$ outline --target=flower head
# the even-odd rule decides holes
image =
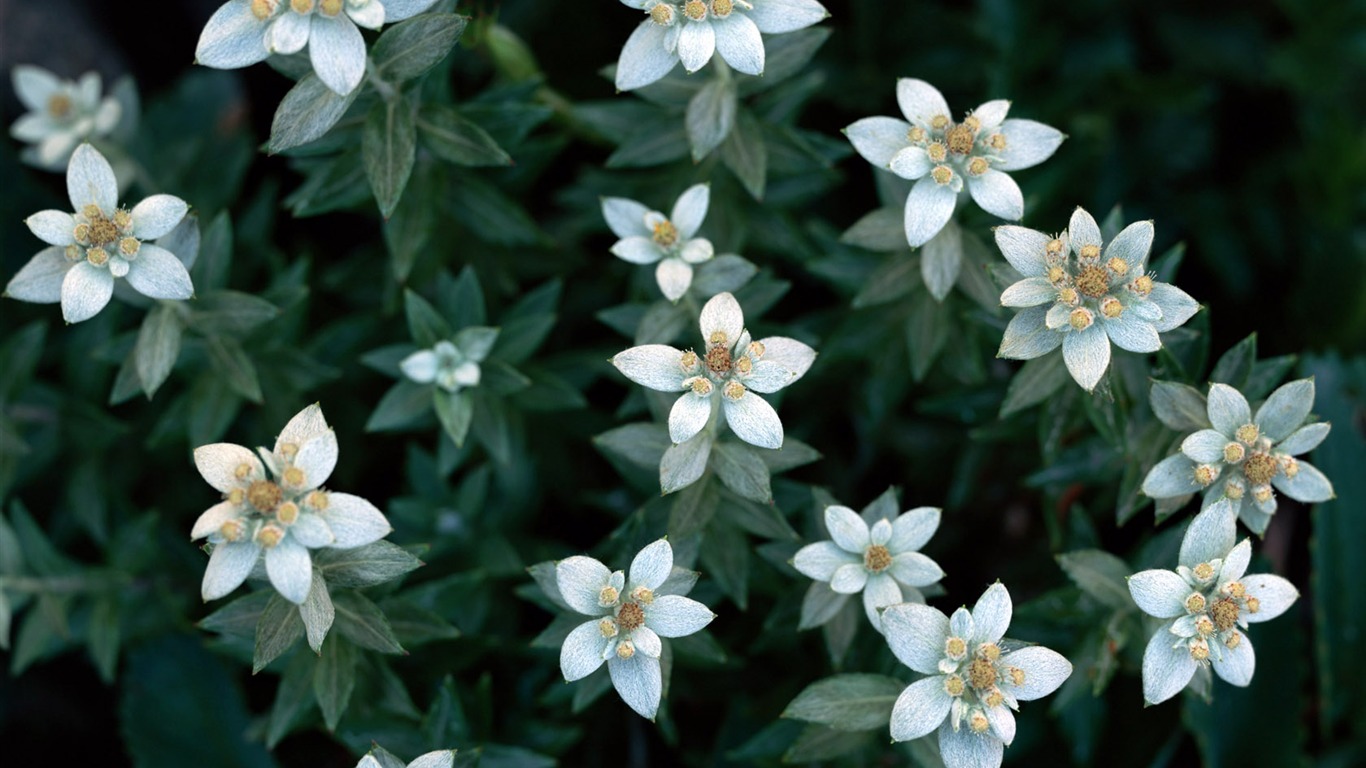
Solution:
[[[623,260],[637,264],[656,264],[656,279],[661,291],[670,301],[677,302],[687,291],[692,281],[694,264],[699,264],[712,258],[714,250],[710,240],[694,236],[706,215],[709,202],[709,185],[697,184],[685,191],[675,203],[670,218],[633,200],[609,197],[602,200],[603,214],[613,232],[620,238],[610,251]]]
[[[1169,498],[1204,491],[1204,508],[1224,499],[1252,532],[1264,533],[1278,506],[1273,488],[1298,501],[1308,503],[1328,501],[1334,497],[1333,485],[1316,467],[1297,457],[1314,449],[1326,438],[1331,428],[1328,422],[1306,422],[1313,405],[1315,391],[1313,379],[1301,379],[1284,384],[1273,392],[1254,414],[1246,398],[1234,388],[1220,383],[1211,384],[1207,401],[1207,414],[1212,428],[1201,430],[1184,438],[1180,452],[1156,464],[1146,477],[1141,490],[1152,498]]]
[[[455,762],[456,750],[441,750],[426,753],[407,763],[405,768],[453,768]],[[369,753],[362,757],[355,768],[389,768],[394,765],[403,765],[401,760],[377,745],[374,745]]]
[[[654,720],[663,690],[659,658],[662,652],[661,638],[681,637],[699,631],[716,617],[704,604],[683,596],[692,580],[672,581],[673,553],[668,541],[661,539],[641,550],[632,561],[628,575],[620,571],[611,572],[603,563],[586,556],[573,556],[556,564],[556,582],[563,600],[577,613],[593,617],[570,632],[563,644],[560,657],[561,670],[567,682],[582,679],[598,669],[606,660],[613,684],[625,703],[642,716]]]
[[[31,231],[51,246],[38,253],[10,281],[4,293],[12,298],[37,303],[61,303],[64,318],[69,324],[86,320],[98,313],[111,299],[116,278],[124,277],[132,288],[153,299],[189,299],[194,293],[189,273],[176,255],[148,241],[170,233],[186,215],[189,206],[182,199],[169,195],[152,195],[129,210],[118,206],[118,186],[110,163],[89,144],[82,144],[72,155],[66,174],[69,197],[75,213],[46,209],[25,220]]]
[[[662,79],[681,61],[689,73],[699,70],[717,53],[735,70],[752,75],[761,75],[764,69],[765,51],[761,33],[776,34],[790,32],[813,25],[830,15],[817,0],[621,0],[626,5],[648,14],[624,45],[616,70],[616,86],[621,92],[639,88]]]
[[[1172,697],[1188,685],[1199,667],[1210,665],[1218,676],[1237,686],[1249,685],[1256,665],[1253,646],[1244,633],[1250,623],[1265,621],[1282,614],[1299,596],[1292,583],[1276,575],[1245,573],[1251,557],[1251,543],[1247,538],[1235,546],[1236,530],[1235,513],[1228,500],[1221,500],[1193,518],[1182,541],[1177,570],[1171,571],[1156,569],[1142,571],[1128,578],[1131,597],[1145,613],[1166,621],[1151,638],[1145,650],[1142,672],[1145,701],[1154,705]]]
[[[441,340],[430,349],[417,351],[406,357],[400,364],[401,371],[411,380],[420,384],[434,383],[443,390],[454,393],[463,389],[477,386],[481,379],[480,363],[484,361],[497,338],[498,328],[472,327],[461,330],[453,340]]]
[[[1137,222],[1126,227],[1102,250],[1101,230],[1089,213],[1079,207],[1072,215],[1068,230],[1055,237],[1019,226],[1001,226],[995,230],[997,244],[1009,263],[1025,277],[1007,288],[1000,297],[1003,307],[1023,308],[1008,325],[998,356],[1016,359],[1033,359],[1062,346],[1064,360],[1071,375],[1087,391],[1093,390],[1109,365],[1111,342],[1125,350],[1142,353],[1155,352],[1162,346],[1158,335],[1184,324],[1200,307],[1188,294],[1171,285],[1154,281],[1145,271],[1154,233],[1152,222]]]
[[[216,599],[234,591],[248,576],[263,552],[269,581],[282,596],[294,603],[304,602],[312,582],[312,563],[308,550],[324,547],[346,549],[370,544],[384,537],[392,529],[382,513],[364,498],[321,489],[338,461],[338,442],[316,403],[294,416],[279,435],[273,450],[258,449],[259,457],[248,448],[223,442],[195,448],[194,459],[201,476],[224,496],[223,501],[204,512],[193,525],[192,540],[206,538],[215,545],[201,586],[204,601]]]
[[[896,742],[917,739],[938,729],[938,743],[946,768],[978,768],[1001,765],[1004,747],[1013,742],[1016,726],[1012,710],[1018,709],[1018,702],[1038,699],[1056,690],[1070,675],[1073,667],[1062,655],[1041,646],[1029,646],[1010,651],[1002,649],[1002,639],[1011,620],[1012,604],[1006,588],[998,582],[986,590],[970,612],[961,606],[950,618],[928,606],[910,603],[891,606],[882,615],[884,631],[890,647],[899,660],[917,672],[928,675],[908,686],[896,700],[891,717],[891,736]]]
[[[745,328],[742,310],[732,294],[723,292],[710,299],[701,311],[702,352],[681,351],[666,345],[654,344],[634,347],[617,354],[611,361],[629,379],[657,391],[683,393],[672,407],[668,421],[671,440],[676,444],[690,440],[712,421],[718,405],[735,435],[758,447],[777,449],[783,444],[783,426],[774,408],[754,393],[773,393],[801,377],[815,360],[815,350],[803,343],[786,337],[770,337],[754,342]]]
[[[942,93],[924,80],[904,78],[897,81],[897,99],[905,120],[889,117],[870,117],[855,122],[844,130],[857,151],[872,164],[915,182],[905,205],[905,231],[909,246],[918,247],[930,241],[949,222],[964,187],[983,210],[1005,219],[1018,220],[1024,215],[1022,191],[1006,172],[1027,168],[1049,159],[1064,138],[1062,132],[1036,121],[1005,118],[1011,104],[1004,100],[989,101],[976,108],[960,122],[955,122]]]
[[[17,95],[29,112],[18,119],[11,127],[12,137],[34,145],[25,150],[25,159],[42,169],[56,171],[65,166],[77,145],[89,139],[106,136],[116,127],[121,115],[120,104],[112,96],[101,98],[101,78],[97,72],[86,73],[77,81],[60,80],[54,73],[33,65],[17,65],[12,72],[13,84]]]
[[[796,553],[792,564],[799,572],[815,580],[829,583],[832,590],[842,595],[863,594],[863,604],[872,627],[882,631],[880,611],[888,606],[904,602],[924,603],[924,595],[918,590],[940,580],[945,573],[936,562],[918,551],[936,531],[940,522],[941,512],[938,508],[922,507],[910,510],[891,520],[879,519],[871,526],[849,507],[831,506],[824,511],[825,524],[833,539],[808,545]]]
[[[428,9],[436,0],[230,0],[215,12],[202,32],[196,50],[196,63],[219,69],[242,68],[262,61],[272,54],[295,54],[307,47],[314,70],[321,81],[336,94],[345,95],[354,90],[364,77],[366,65],[365,42],[358,28],[378,29],[385,23],[403,20]]]

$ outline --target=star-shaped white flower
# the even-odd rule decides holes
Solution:
[[[611,362],[632,381],[660,392],[683,392],[670,411],[668,422],[672,443],[684,443],[711,424],[719,407],[732,431],[744,441],[762,448],[779,449],[783,441],[783,426],[774,408],[754,393],[773,393],[801,377],[814,361],[816,353],[809,345],[787,337],[770,337],[754,342],[744,327],[743,311],[731,293],[721,293],[709,300],[699,315],[705,352],[682,351],[666,345],[654,344],[634,347],[617,354]]]
[[[1313,379],[1300,379],[1278,387],[1253,414],[1247,399],[1233,387],[1219,383],[1211,384],[1207,401],[1207,414],[1213,428],[1196,432],[1183,439],[1180,452],[1156,464],[1144,480],[1142,491],[1153,498],[1177,497],[1204,490],[1203,508],[1226,498],[1239,518],[1255,533],[1263,534],[1278,506],[1272,487],[1294,499],[1306,503],[1325,502],[1335,497],[1332,484],[1322,472],[1305,460],[1293,458],[1316,448],[1327,436],[1331,428],[1328,422],[1305,423],[1312,409],[1315,392]]]
[[[880,611],[888,606],[904,602],[924,603],[924,596],[918,588],[929,586],[943,578],[944,572],[936,562],[918,551],[938,529],[942,510],[930,507],[912,509],[891,520],[879,519],[871,526],[850,508],[836,505],[825,508],[824,520],[832,539],[807,545],[797,552],[792,563],[799,572],[820,582],[828,582],[832,590],[842,595],[863,594],[863,602],[869,621],[876,630],[882,631]]]
[[[364,77],[366,65],[366,46],[358,26],[377,30],[385,23],[403,20],[426,10],[436,0],[230,0],[215,12],[202,32],[196,50],[196,63],[219,69],[230,69],[246,67],[264,60],[272,54],[294,54],[307,47],[314,70],[321,81],[336,94],[345,95],[354,90]]]
[[[312,578],[312,561],[308,550],[326,547],[348,549],[376,542],[392,531],[387,519],[374,505],[359,496],[320,489],[335,467],[339,443],[316,403],[293,417],[278,437],[273,450],[258,449],[260,459],[248,448],[224,442],[195,448],[194,461],[202,477],[225,496],[223,501],[204,512],[192,527],[192,540],[206,538],[215,545],[201,585],[205,602],[222,597],[242,584],[264,552],[266,572],[272,585],[284,598],[301,605],[308,594]]]
[[[981,104],[960,122],[955,122],[942,93],[924,80],[904,78],[897,81],[897,99],[905,120],[889,117],[870,117],[855,122],[844,130],[857,151],[873,165],[915,182],[906,202],[904,225],[908,244],[914,248],[925,244],[943,229],[951,217],[963,186],[982,209],[1005,220],[1019,220],[1023,214],[1023,197],[1020,188],[1006,172],[1035,166],[1053,155],[1065,136],[1054,128],[1032,120],[1005,119],[1011,103],[1000,99]]]
[[[682,637],[699,631],[716,617],[704,604],[671,591],[666,583],[673,570],[673,553],[668,541],[661,539],[641,550],[632,561],[628,577],[621,571],[610,572],[601,562],[586,556],[573,556],[556,564],[556,582],[562,597],[574,611],[594,618],[579,625],[565,638],[560,655],[561,670],[567,682],[582,679],[598,669],[606,660],[613,685],[625,703],[642,716],[654,720],[662,694],[662,678],[659,658],[662,652],[661,638]],[[690,588],[691,579],[681,582]]]
[[[1235,686],[1249,686],[1255,669],[1253,645],[1244,633],[1249,624],[1269,620],[1283,613],[1300,596],[1292,583],[1277,575],[1245,573],[1252,554],[1249,538],[1235,545],[1236,532],[1235,513],[1227,500],[1221,500],[1193,518],[1183,538],[1177,571],[1155,569],[1142,571],[1128,578],[1131,597],[1145,613],[1167,621],[1154,633],[1145,650],[1142,671],[1144,699],[1153,705],[1171,698],[1189,685],[1197,670],[1210,664],[1218,676]]]
[[[24,150],[24,159],[37,167],[53,171],[63,169],[76,146],[87,139],[105,136],[115,128],[121,115],[120,104],[112,96],[101,98],[101,78],[97,72],[87,72],[77,81],[67,81],[40,67],[29,65],[17,65],[11,73],[16,94],[29,112],[18,119],[11,127],[11,135],[16,139],[34,145]]]
[[[729,66],[742,73],[759,76],[764,71],[765,51],[761,33],[781,34],[812,26],[830,15],[817,0],[655,0],[621,0],[625,5],[645,12],[650,16],[639,25],[625,43],[616,69],[616,88],[622,91],[634,90],[662,79],[681,61],[689,74],[703,68],[717,52]]]
[[[709,203],[709,184],[697,184],[685,191],[676,201],[670,217],[649,209],[641,203],[626,198],[606,197],[601,202],[603,214],[610,228],[620,239],[611,248],[612,253],[625,261],[637,264],[656,264],[656,279],[662,293],[671,301],[676,302],[686,293],[692,282],[694,264],[699,264],[713,258],[714,250],[710,240],[694,236],[705,218]]]
[[[1123,349],[1139,353],[1156,352],[1161,346],[1159,334],[1178,328],[1199,310],[1199,304],[1181,289],[1154,280],[1145,270],[1155,231],[1149,220],[1128,225],[1102,250],[1102,234],[1092,215],[1077,207],[1065,232],[1056,237],[1020,226],[1000,226],[995,231],[998,248],[1023,278],[1006,289],[1001,296],[1002,306],[1023,308],[1008,325],[998,355],[1007,359],[1033,359],[1062,346],[1065,365],[1076,382],[1088,391],[1094,389],[1110,363],[1111,342]]]
[[[1000,644],[1012,617],[1012,603],[1006,588],[998,582],[986,590],[971,611],[961,607],[950,617],[928,606],[910,603],[891,606],[882,613],[883,625],[890,648],[902,663],[927,676],[909,685],[897,699],[891,716],[890,731],[894,742],[920,738],[937,730],[941,756],[947,768],[993,768],[1001,764],[1004,748],[1012,742],[1017,728],[1012,710],[1018,709],[1018,702],[1038,699],[1055,691],[1072,673],[1072,665],[1062,655],[1041,646],[1029,646],[1006,652]]]
[[[75,214],[46,209],[25,220],[31,231],[51,246],[38,253],[9,281],[4,294],[15,299],[37,303],[61,303],[64,319],[70,324],[94,317],[112,298],[116,278],[122,277],[138,292],[153,299],[190,299],[194,290],[186,267],[174,254],[148,241],[166,235],[184,219],[189,207],[181,198],[163,194],[147,198],[129,210],[119,207],[117,182],[109,162],[89,144],[83,144],[73,152],[67,171],[68,194]]]
[[[400,368],[409,379],[420,384],[434,383],[443,390],[453,393],[476,386],[480,383],[482,375],[480,364],[484,361],[496,340],[499,332],[497,328],[483,327],[469,327],[461,330],[453,340],[443,340],[436,343],[433,348],[414,352],[401,361]]]

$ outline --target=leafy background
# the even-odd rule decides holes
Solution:
[[[195,38],[216,3],[205,0],[149,9],[73,0],[0,1],[0,66],[31,61],[72,77],[88,69],[135,76],[146,107],[133,152],[148,173],[142,192],[170,191],[192,202],[206,227],[226,210],[233,226],[206,236],[205,253],[229,288],[262,296],[281,310],[260,329],[229,331],[239,378],[214,388],[214,352],[190,350],[157,398],[105,404],[141,310],[113,305],[94,321],[64,328],[52,308],[0,303],[0,495],[26,561],[77,586],[20,614],[0,688],[0,733],[8,753],[140,765],[350,765],[372,737],[409,758],[425,746],[485,747],[484,764],[724,765],[837,755],[853,764],[901,764],[908,756],[881,735],[817,731],[778,716],[804,686],[835,671],[902,674],[866,626],[835,661],[820,631],[794,632],[804,582],[782,564],[802,538],[820,537],[811,485],[856,508],[896,484],[903,506],[943,505],[946,522],[927,550],[948,572],[941,609],[972,601],[995,578],[1007,582],[1019,608],[1011,636],[1043,642],[1072,657],[1081,680],[1103,677],[1105,647],[1121,669],[1101,699],[1076,689],[1029,706],[1007,761],[1063,760],[1117,765],[1359,763],[1366,759],[1366,668],[1361,660],[1366,428],[1366,277],[1363,6],[1285,2],[1165,5],[1090,2],[830,3],[832,34],[808,68],[761,103],[771,160],[762,204],[712,158],[693,166],[668,141],[646,142],[648,106],[601,76],[637,19],[617,3],[471,5],[463,43],[422,87],[482,121],[517,165],[416,175],[386,236],[362,177],[329,177],[318,159],[257,154],[288,80],[264,66],[225,74],[190,67]],[[840,245],[837,235],[878,204],[872,172],[837,133],[857,117],[894,113],[893,79],[918,76],[938,85],[956,110],[999,95],[1015,100],[1014,114],[1057,125],[1071,137],[1051,161],[1016,176],[1027,193],[1027,226],[1057,230],[1075,205],[1157,221],[1157,252],[1185,242],[1178,283],[1205,305],[1210,361],[1255,331],[1261,358],[1297,355],[1294,370],[1317,377],[1317,412],[1336,428],[1313,460],[1336,482],[1339,499],[1311,510],[1284,500],[1259,555],[1304,594],[1290,614],[1255,631],[1261,665],[1249,690],[1217,684],[1215,702],[1142,707],[1133,648],[1096,628],[1108,614],[1072,585],[1053,555],[1098,546],[1145,568],[1165,561],[1185,515],[1154,529],[1147,510],[1118,527],[1115,489],[1134,452],[1122,424],[1145,398],[1107,410],[1070,398],[997,420],[1014,365],[990,358],[1002,320],[959,302],[927,319],[923,292],[851,310],[863,283],[891,258]],[[621,564],[632,544],[663,533],[668,512],[644,484],[627,484],[591,440],[644,408],[603,361],[630,342],[598,317],[627,297],[649,301],[652,290],[632,266],[612,258],[596,197],[616,193],[663,207],[690,182],[712,179],[715,193],[705,233],[765,268],[743,299],[753,327],[812,340],[823,356],[779,407],[789,432],[825,456],[774,483],[781,526],[750,538],[733,524],[711,528],[698,596],[716,609],[715,646],[687,648],[658,729],[608,695],[573,715],[574,689],[559,682],[554,652],[530,646],[552,616],[527,598],[525,565],[588,550]],[[390,665],[411,703],[391,690],[360,689],[333,736],[307,711],[270,754],[258,742],[281,695],[277,667],[252,677],[231,646],[193,624],[213,610],[196,600],[203,559],[184,534],[212,497],[188,459],[199,439],[265,442],[303,404],[320,401],[343,446],[334,486],[372,498],[395,520],[394,542],[431,545],[407,585],[462,635],[425,644]],[[412,260],[406,285],[433,297],[440,272],[475,266],[494,319],[534,287],[560,280],[557,321],[534,360],[573,388],[553,404],[581,407],[517,416],[508,462],[437,447],[434,431],[364,434],[367,418],[390,382],[359,362],[365,351],[408,340],[394,260]],[[11,276],[38,247],[21,222],[31,211],[63,205],[62,179],[21,167],[9,141],[0,146],[0,273]],[[532,64],[489,30],[494,19],[525,41]],[[3,122],[20,113],[7,93]]]

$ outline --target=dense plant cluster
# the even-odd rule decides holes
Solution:
[[[1313,346],[1324,353],[1259,357],[1257,333],[1225,346],[1219,284],[1185,277],[1186,249],[1163,218],[1131,220],[1153,205],[1066,159],[1107,141],[1077,115],[1082,91],[1058,97],[1006,76],[962,78],[974,57],[936,64],[934,52],[855,76],[828,51],[844,33],[879,41],[917,10],[828,9],[816,0],[602,0],[613,36],[591,86],[557,77],[559,46],[534,44],[539,17],[440,0],[228,0],[200,17],[192,68],[163,90],[24,64],[11,70],[23,114],[11,124],[16,232],[7,231],[0,385],[0,635],[15,691],[46,691],[56,670],[92,669],[117,697],[119,748],[135,766],[342,765],[368,768],[810,763],[993,767],[1010,760],[1101,764],[1129,749],[1138,763],[1292,760],[1308,751],[1351,762],[1364,699],[1352,687],[1360,598],[1366,359],[1330,351],[1354,340],[1285,322],[1262,300],[1248,330],[1270,325],[1278,347]],[[81,729],[47,724],[22,744],[38,753]],[[987,37],[1011,27],[1009,3],[986,3]],[[955,113],[929,72],[979,105]],[[849,114],[839,133],[812,104]]]

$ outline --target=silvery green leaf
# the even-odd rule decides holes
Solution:
[[[458,41],[466,26],[466,18],[448,13],[427,13],[395,25],[384,31],[374,45],[371,54],[376,75],[386,81],[398,83],[422,75],[443,59]]]
[[[1175,382],[1152,380],[1150,388],[1150,404],[1154,413],[1164,425],[1179,432],[1189,432],[1194,430],[1207,429],[1210,425],[1207,413],[1208,406],[1205,395],[1191,386]]]
[[[905,238],[903,222],[903,212],[900,208],[884,207],[876,209],[865,215],[841,235],[840,242],[869,250],[881,252],[892,252],[905,250],[909,248]]]
[[[337,632],[357,646],[387,654],[400,654],[404,652],[383,612],[372,602],[359,592],[350,591],[337,594],[335,602]]]
[[[604,161],[607,168],[647,167],[668,163],[688,156],[688,143],[685,127],[675,124],[676,120],[670,117],[665,124],[651,123],[641,126],[633,136],[624,142]]]
[[[253,662],[253,674],[258,673],[286,651],[299,639],[304,635],[304,626],[296,605],[283,598],[277,593],[272,593],[261,614],[255,629],[255,646]]]
[[[817,461],[823,457],[821,453],[806,443],[789,436],[784,439],[783,448],[777,451],[761,451],[761,456],[771,473],[782,472]]]
[[[692,283],[692,290],[701,296],[708,297],[725,292],[739,291],[759,270],[753,263],[742,257],[734,254],[723,254],[699,265],[696,269]]]
[[[669,440],[667,427],[661,424],[637,423],[618,427],[596,436],[592,441],[600,450],[619,459],[644,468],[655,469],[660,465],[662,457],[672,444]]]
[[[905,686],[902,681],[884,675],[866,674],[841,674],[815,682],[802,691],[784,710],[781,717],[822,724],[841,731],[866,731],[886,728],[890,720],[892,708]]]
[[[360,88],[345,96],[339,96],[325,85],[315,74],[310,73],[301,80],[289,91],[281,102],[273,118],[268,148],[271,153],[276,153],[311,142],[323,136],[339,121],[354,100]]]
[[[737,96],[733,79],[718,79],[710,81],[693,96],[688,105],[685,116],[685,124],[694,162],[699,162],[724,141],[735,126],[737,106]]]
[[[416,158],[416,129],[412,105],[404,98],[379,103],[372,107],[365,122],[362,140],[362,152],[365,171],[382,216],[387,219],[392,215],[407,185]]]
[[[216,336],[205,339],[205,347],[214,370],[234,393],[255,403],[261,403],[264,399],[254,363],[240,344],[234,339]]]
[[[454,334],[451,324],[429,303],[422,297],[411,290],[405,290],[405,310],[409,331],[415,341],[422,347],[431,347],[440,341],[450,339]]]
[[[304,712],[313,702],[311,686],[316,659],[312,654],[301,654],[293,656],[281,676],[269,717],[265,739],[268,748],[272,748],[290,732],[301,718]]]
[[[441,616],[406,599],[392,596],[381,601],[380,606],[393,632],[394,636],[406,649],[434,641],[456,638],[460,636],[460,631]]]
[[[0,590],[0,650],[9,651],[11,647],[10,640],[10,631],[12,622],[13,610],[10,600],[6,595],[3,590]]]
[[[377,744],[372,744],[372,748],[366,756],[374,759],[376,766],[361,765],[357,768],[406,768],[404,761]]]
[[[948,294],[957,280],[961,268],[963,255],[961,230],[955,221],[951,219],[941,230],[921,248],[921,266],[923,278],[927,288],[937,301],[942,301]]]
[[[772,502],[772,494],[768,467],[759,453],[745,445],[731,442],[721,442],[714,445],[712,467],[723,484],[742,497],[764,503]]]
[[[321,571],[315,567],[312,574],[312,582],[308,593],[303,603],[298,606],[299,614],[304,626],[308,643],[315,653],[319,651],[324,640],[333,623],[335,616],[334,606],[325,580]]]
[[[922,381],[948,339],[949,331],[953,324],[948,306],[936,301],[921,301],[914,304],[906,324],[906,339],[911,362],[912,376],[915,381]]]
[[[1256,334],[1253,333],[1225,352],[1216,363],[1208,381],[1226,384],[1236,389],[1240,389],[1250,374],[1255,364],[1257,344]]]
[[[803,70],[818,50],[830,36],[831,30],[821,27],[809,27],[788,33],[773,35],[765,38],[765,59],[762,77],[753,78],[741,78],[740,91],[743,96],[769,89]]]
[[[690,439],[680,444],[670,446],[664,453],[659,463],[661,493],[668,494],[688,486],[697,481],[705,471],[714,444],[711,431],[703,430]]]
[[[365,426],[365,431],[383,431],[409,427],[433,408],[433,386],[403,380],[394,384],[385,394],[370,416]]]
[[[255,637],[257,627],[266,606],[274,594],[268,590],[261,590],[244,595],[223,606],[198,622],[200,628],[234,638],[250,640]]]
[[[1068,372],[1060,355],[1046,355],[1041,357],[1026,361],[1011,380],[1001,406],[999,416],[1003,418],[1047,400],[1054,393],[1064,385],[1068,378]]]
[[[758,200],[763,198],[766,183],[768,160],[768,153],[762,125],[748,110],[740,109],[733,129],[721,148],[721,157],[724,164],[739,179],[751,196]]]
[[[923,285],[923,280],[919,266],[920,255],[902,252],[890,256],[874,269],[852,302],[852,306],[857,309],[890,302],[901,298]]]
[[[140,330],[134,351],[136,370],[146,396],[151,399],[170,373],[179,355],[183,328],[181,318],[177,306],[169,303],[160,303],[146,315]]]
[[[314,567],[332,588],[354,589],[373,586],[394,580],[420,567],[423,563],[401,547],[384,540],[361,546],[347,549],[325,548],[313,552]]]
[[[190,311],[186,322],[190,327],[203,334],[244,335],[279,315],[280,311],[273,303],[254,295],[228,290],[216,290],[200,295],[189,305]]]
[[[692,316],[685,305],[672,303],[667,300],[662,300],[650,305],[635,330],[634,343],[638,345],[657,344],[669,344],[679,337],[692,322]]]
[[[561,595],[556,577],[556,565],[554,561],[545,561],[526,568],[528,572],[547,598],[560,607],[566,610],[571,610]]]
[[[469,167],[512,165],[512,159],[482,127],[462,117],[453,107],[434,104],[423,104],[417,116],[416,125],[424,144],[437,156],[450,162]]]
[[[1133,606],[1126,580],[1131,571],[1126,562],[1109,553],[1095,548],[1064,553],[1057,556],[1058,562],[1074,583],[1084,592],[1108,607],[1118,610],[1130,610]]]
[[[475,417],[473,400],[468,391],[450,392],[438,388],[433,391],[433,402],[436,413],[446,433],[457,447],[462,447]]]
[[[347,707],[356,682],[356,669],[357,654],[355,646],[334,634],[329,642],[325,642],[317,664],[314,669],[313,690],[327,728],[334,732]]]
[[[670,508],[667,528],[669,535],[677,539],[701,532],[712,518],[718,505],[718,494],[714,484],[709,482],[695,482],[682,489],[674,498],[673,504]]]
[[[803,599],[798,629],[803,630],[821,626],[832,620],[849,601],[850,596],[835,592],[827,582],[813,581]]]

